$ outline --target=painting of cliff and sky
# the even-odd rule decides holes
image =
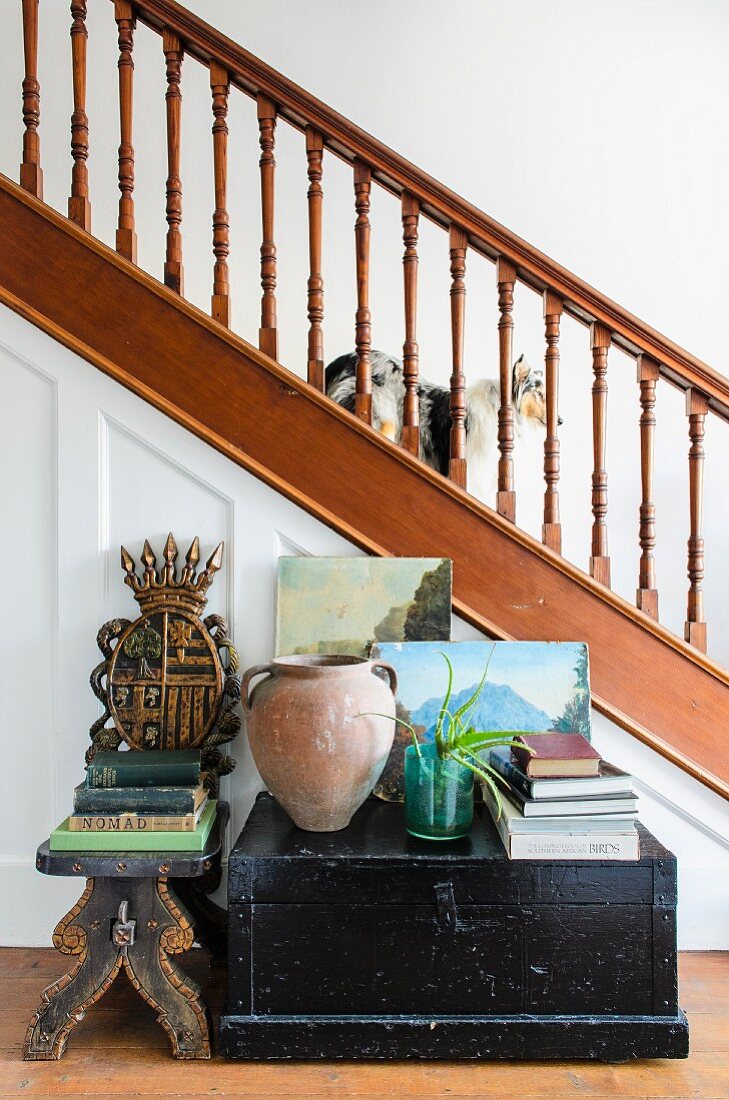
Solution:
[[[299,654],[342,654],[368,657],[374,643],[412,641],[446,641],[450,638],[452,563],[449,559],[356,557],[348,558],[301,557],[280,557],[277,576],[275,652],[277,656]]]
[[[442,654],[446,653],[454,669],[453,692],[449,709],[454,710],[471,696],[477,688],[493,649],[486,683],[469,723],[477,730],[539,732],[550,730],[581,733],[590,740],[591,733],[588,652],[586,644],[574,642],[487,642],[476,641],[441,644],[429,642],[377,643],[372,648],[372,656],[392,664],[398,674],[397,715],[416,728],[421,741],[432,741],[439,710],[447,688],[448,670]],[[411,742],[411,734],[399,724],[390,758],[375,793],[390,800],[399,800],[402,796],[403,749]]]

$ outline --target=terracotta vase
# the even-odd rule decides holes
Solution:
[[[254,760],[265,785],[300,828],[317,832],[336,831],[345,828],[378,781],[394,740],[396,671],[384,662],[349,656],[294,655],[281,657],[248,670],[242,679],[241,694],[249,742]],[[390,687],[374,671],[382,667],[389,675]],[[268,673],[267,679],[248,689],[253,678]]]

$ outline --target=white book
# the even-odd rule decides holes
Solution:
[[[637,817],[634,812],[626,814],[571,816],[559,815],[537,818],[525,817],[516,803],[512,801],[504,791],[500,790],[502,810],[501,817],[508,834],[533,834],[537,835],[560,834],[586,835],[592,833],[600,833],[633,834]],[[488,800],[492,795],[484,793],[484,799]]]
[[[502,795],[502,813],[497,820],[495,803],[488,789],[484,789],[484,800],[494,822],[509,859],[514,860],[593,860],[634,861],[640,858],[639,836],[633,822],[629,832],[615,831],[611,832],[595,831],[569,832],[565,826],[562,832],[521,832],[510,830],[509,823],[518,812]],[[537,821],[530,824],[540,826],[541,822]]]

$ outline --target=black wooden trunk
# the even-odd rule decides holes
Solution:
[[[229,987],[227,1008],[221,1020],[221,1052],[239,1058],[580,1058],[679,1057],[688,1054],[688,1027],[677,1001],[675,908],[676,864],[673,855],[641,828],[641,861],[634,863],[509,862],[487,815],[479,808],[470,838],[449,844],[421,842],[405,834],[402,806],[370,800],[340,834],[311,834],[298,830],[270,795],[260,795],[229,859]]]

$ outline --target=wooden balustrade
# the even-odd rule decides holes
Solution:
[[[262,239],[260,254],[262,295],[261,308],[261,326],[259,332],[259,348],[273,359],[278,359],[277,319],[276,306],[276,247],[274,238],[275,144],[276,107],[268,97],[259,94],[257,98],[257,112],[261,153],[259,164],[261,181]]]
[[[607,490],[608,481],[605,463],[607,419],[607,374],[608,352],[611,342],[610,332],[602,324],[592,323],[591,328],[591,340],[594,381],[592,388],[593,444],[594,464],[592,478],[592,508],[593,514],[592,537],[592,553],[590,559],[590,574],[599,582],[610,588],[610,560],[608,552],[607,514],[608,502]]]
[[[516,510],[516,496],[514,486],[513,457],[514,443],[513,372],[513,307],[516,273],[514,265],[503,257],[499,257],[496,267],[499,315],[498,329],[499,339],[499,368],[500,402],[498,413],[498,442],[500,455],[498,465],[497,511],[511,522],[515,522]]]
[[[309,276],[307,286],[307,298],[309,329],[308,336],[307,375],[308,382],[323,393],[325,386],[323,330],[324,306],[324,286],[322,273],[323,151],[323,138],[321,134],[309,126],[306,131],[307,172],[309,181],[309,188],[307,193],[309,228]]]
[[[180,170],[181,120],[182,97],[181,92],[181,70],[184,53],[179,36],[166,29],[163,33],[163,50],[166,66],[166,124],[167,146],[166,215],[168,226],[166,237],[166,250],[164,266],[164,283],[178,294],[184,293],[184,281],[181,226],[182,218],[182,187]]]
[[[229,218],[227,208],[227,144],[228,132],[227,119],[229,84],[228,72],[214,60],[210,65],[210,82],[214,120],[212,128],[215,206],[213,217],[213,251],[215,258],[213,276],[213,291],[211,301],[211,316],[225,326],[230,326],[230,295],[228,269],[229,241]]]
[[[689,426],[690,447],[689,452],[689,476],[690,532],[688,543],[688,569],[689,587],[684,635],[686,641],[704,653],[707,648],[707,630],[704,616],[702,583],[704,576],[704,542],[702,531],[703,490],[705,417],[708,411],[708,399],[702,392],[692,388],[686,392],[686,410]]]
[[[137,253],[137,241],[135,225],[134,190],[134,150],[132,142],[133,118],[133,40],[135,21],[131,0],[114,0],[115,16],[118,30],[119,59],[118,64],[120,125],[120,141],[118,153],[118,182],[120,193],[118,223],[116,234],[116,251],[135,264]]]
[[[356,371],[355,414],[370,425],[372,417],[372,389],[370,356],[371,348],[371,319],[369,303],[370,224],[369,220],[371,185],[371,168],[358,159],[354,165],[355,206],[357,214],[355,227],[357,296],[357,305],[355,331]]]
[[[89,147],[89,128],[86,110],[86,87],[88,31],[86,25],[87,5],[86,0],[71,0],[72,25],[70,30],[72,54],[72,75],[74,108],[71,118],[71,152],[73,161],[70,196],[68,202],[68,217],[88,233],[91,228],[91,214],[87,162]]]
[[[37,68],[39,0],[23,0],[22,5],[24,56],[25,73],[22,85],[24,130],[20,171],[20,185],[39,199],[43,199],[43,178],[40,155],[40,140],[38,131],[40,119],[40,87]]]
[[[640,420],[641,480],[642,494],[639,515],[640,520],[639,533],[640,556],[639,581],[636,596],[637,607],[653,618],[658,620],[658,594],[656,582],[654,551],[656,541],[654,491],[654,457],[656,384],[659,377],[659,365],[647,356],[639,356],[637,364],[637,378],[640,388],[641,415]]]
[[[227,40],[218,40],[214,50],[196,18],[167,0],[112,0],[117,27],[120,140],[118,155],[119,210],[115,249],[134,263],[137,255],[133,129],[134,34],[138,15],[161,34],[166,68],[166,120],[167,144],[165,285],[183,294],[181,147],[181,71],[185,52],[208,66],[211,89],[214,181],[212,317],[230,326],[229,221],[227,206],[228,97],[231,82],[256,100],[260,153],[261,220],[260,277],[262,292],[258,347],[271,358],[278,359],[277,254],[275,239],[276,126],[279,117],[305,131],[308,182],[307,379],[318,391],[325,390],[324,287],[322,271],[323,161],[325,147],[353,165],[356,219],[355,414],[367,423],[372,422],[371,319],[369,296],[372,179],[400,198],[403,247],[404,310],[402,446],[413,455],[420,455],[418,312],[417,308],[420,215],[449,230],[452,361],[449,478],[460,487],[467,487],[466,378],[464,369],[466,257],[469,246],[497,262],[499,378],[497,512],[515,523],[514,299],[517,277],[542,293],[545,336],[546,437],[544,444],[544,499],[542,542],[561,554],[559,405],[560,331],[564,312],[590,324],[593,379],[592,390],[593,452],[590,575],[610,587],[606,453],[608,352],[613,342],[637,358],[640,407],[641,487],[637,608],[658,620],[654,475],[656,383],[661,374],[686,390],[690,446],[689,455],[690,535],[688,543],[688,594],[685,639],[699,650],[707,650],[703,604],[704,549],[702,522],[705,417],[710,407],[729,421],[729,382],[645,326],[350,124],[343,130],[339,117]],[[89,126],[87,111],[87,0],[70,0],[73,92],[69,218],[88,232],[91,226],[88,168]],[[39,0],[22,0],[24,46],[22,187],[41,199],[43,187],[39,135],[38,27]]]
[[[551,291],[545,291],[543,297],[543,308],[546,345],[545,364],[546,408],[546,436],[544,446],[544,475],[546,486],[544,501],[544,519],[542,529],[542,542],[557,553],[561,553],[562,541],[558,484],[560,472],[560,443],[558,434],[559,412],[559,368],[560,356],[559,347],[560,323],[563,310],[563,300]]]
[[[403,259],[404,287],[405,337],[403,348],[403,374],[404,382],[402,444],[405,449],[418,457],[420,448],[420,427],[418,385],[419,381],[419,350],[416,336],[417,324],[418,229],[420,209],[417,199],[403,192],[401,203],[404,251]]]
[[[451,285],[450,289],[452,352],[452,373],[450,381],[450,403],[451,419],[449,477],[453,482],[464,489],[467,485],[466,411],[464,360],[465,310],[466,288],[465,282],[467,241],[467,234],[456,226],[451,226],[449,234]]]

